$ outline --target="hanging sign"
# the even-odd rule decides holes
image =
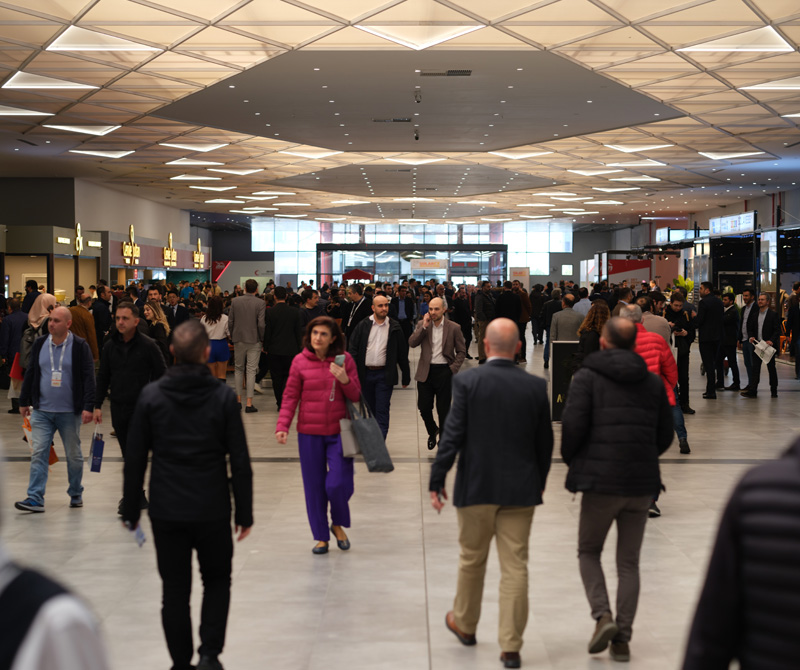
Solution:
[[[205,263],[205,257],[201,249],[201,241],[198,237],[197,244],[197,250],[192,252],[193,264],[194,269],[200,269],[204,267]]]
[[[168,246],[163,248],[163,263],[165,267],[177,267],[177,250],[173,248],[173,236],[170,231],[168,238]]]
[[[75,230],[75,255],[80,255],[84,248],[84,240],[81,234],[81,227],[80,223],[76,223]]]
[[[140,247],[135,243],[134,232],[134,226],[130,224],[129,231],[129,241],[122,243],[122,255],[126,264],[134,264],[138,265],[141,253]]]

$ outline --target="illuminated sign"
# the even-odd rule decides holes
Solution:
[[[102,248],[102,243],[101,241],[97,241],[89,240],[88,242],[87,240],[87,245],[92,248]]]
[[[655,234],[655,244],[666,244],[669,240],[669,228],[657,228]]]
[[[193,264],[194,269],[200,269],[204,267],[205,261],[205,257],[201,249],[201,241],[198,237],[197,244],[197,250],[192,252]]]
[[[66,245],[70,245],[72,243],[71,242],[70,238],[64,237],[57,237],[56,239],[57,243]]]
[[[448,264],[447,259],[411,259],[411,270],[448,270]]]
[[[134,231],[134,226],[130,224],[129,231],[129,241],[122,243],[122,255],[126,264],[137,264],[138,266],[141,252],[139,245],[135,244]]]
[[[177,267],[177,250],[173,248],[173,236],[170,231],[168,238],[168,246],[163,248],[163,263],[165,267]]]
[[[74,245],[76,255],[80,255],[84,248],[84,242],[83,238],[81,234],[81,227],[80,223],[76,223],[75,230],[75,247]]]
[[[753,232],[755,228],[755,211],[751,211],[735,215],[710,219],[709,226],[709,232],[711,236],[715,236]]]

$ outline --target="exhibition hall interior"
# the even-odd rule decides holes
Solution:
[[[786,0],[27,0],[0,1],[0,270],[5,298],[23,300],[31,281],[66,307],[84,289],[213,282],[226,300],[254,279],[260,295],[274,286],[325,289],[353,277],[371,286],[414,279],[421,283],[496,287],[515,279],[528,294],[538,284],[623,287],[669,294],[681,286],[696,309],[705,281],[744,310],[744,294],[765,295],[781,326],[774,357],[778,386],[750,397],[729,390],[704,398],[708,376],[696,343],[689,356],[686,426],[691,454],[673,444],[661,457],[660,516],[648,519],[641,551],[641,588],[628,665],[634,670],[680,669],[722,512],[735,485],[749,469],[780,457],[796,439],[800,385],[788,329],[800,269],[800,5]],[[257,386],[253,412],[241,411],[253,472],[253,532],[234,549],[228,634],[219,660],[229,669],[292,668],[476,669],[498,667],[499,565],[495,549],[489,554],[477,646],[463,646],[444,623],[457,587],[460,527],[451,501],[437,514],[428,491],[434,451],[418,409],[420,348],[411,348],[411,384],[394,386],[387,442],[395,471],[374,473],[357,457],[348,550],[312,556],[313,539],[306,518],[296,424],[283,445],[275,439],[278,411],[269,374]],[[70,507],[63,447],[56,436],[45,515],[15,510],[28,485],[31,453],[16,406],[0,391],[0,535],[2,546],[15,561],[48,574],[82,598],[96,618],[111,669],[171,668],[161,621],[161,587],[150,520],[142,513],[145,543],[139,547],[117,516],[124,462],[109,419],[104,419],[105,455],[100,473],[85,467],[83,508]],[[586,653],[594,625],[576,558],[581,500],[564,487],[568,467],[560,456],[565,382],[529,326],[519,368],[547,382],[555,439],[552,465],[530,535],[529,617],[523,640],[522,667],[567,670],[614,667],[610,655]],[[602,560],[614,602],[616,529],[611,528]],[[197,644],[203,582],[195,562],[191,606]],[[475,337],[460,371],[480,368]],[[85,459],[96,427],[89,422],[79,429]],[[231,357],[226,384],[236,387]],[[722,386],[734,385],[726,362]],[[733,354],[746,378],[741,351]]]

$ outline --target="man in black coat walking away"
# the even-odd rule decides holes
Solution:
[[[673,435],[673,417],[662,380],[648,370],[644,359],[634,352],[636,333],[635,324],[615,316],[605,324],[601,337],[601,350],[585,357],[582,368],[573,377],[564,411],[561,453],[569,468],[565,487],[572,492],[582,492],[578,545],[580,572],[596,626],[587,650],[592,654],[604,651],[611,642],[611,659],[623,662],[630,659],[629,643],[639,595],[639,558],[650,503],[661,488],[658,458],[670,445]],[[618,536],[616,553],[618,580],[616,621],[612,613],[601,563],[601,555],[607,534],[614,520],[617,525]]]
[[[521,349],[518,323],[500,317],[487,325],[484,344],[488,363],[455,376],[453,383],[453,402],[431,474],[429,489],[433,507],[440,512],[447,497],[444,479],[460,454],[453,499],[458,514],[460,554],[457,591],[452,612],[446,614],[446,625],[464,645],[473,645],[480,614],[486,564],[492,538],[496,539],[501,575],[498,640],[502,651],[501,660],[506,668],[520,668],[520,651],[528,615],[528,545],[535,505],[541,504],[552,456],[553,436],[545,381],[515,367],[515,357]]]
[[[139,501],[150,451],[152,455],[149,512],[163,590],[162,622],[174,670],[190,670],[193,653],[192,629],[190,613],[192,550],[196,550],[204,587],[201,621],[198,670],[223,670],[218,658],[223,649],[230,599],[231,568],[233,549],[230,523],[231,511],[231,491],[235,502],[234,522],[239,542],[247,537],[253,524],[252,507],[252,473],[244,428],[233,389],[213,377],[205,364],[210,352],[209,340],[202,323],[192,318],[174,331],[171,348],[177,362],[161,379],[148,385],[141,393],[130,432],[124,472],[123,520],[133,529],[138,525],[140,516]]]
[[[698,313],[695,319],[701,358],[706,377],[706,391],[703,395],[703,399],[716,399],[716,358],[723,339],[724,327],[724,307],[721,300],[713,294],[713,285],[709,282],[702,282],[699,291],[701,298],[698,308]]]

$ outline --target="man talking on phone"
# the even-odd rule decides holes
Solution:
[[[421,346],[421,352],[415,377],[418,384],[418,407],[428,434],[427,449],[432,450],[436,445],[437,434],[442,430],[451,404],[453,376],[458,372],[466,356],[465,340],[458,324],[444,317],[446,306],[442,298],[433,298],[429,304],[429,310],[419,322],[416,329],[409,339],[410,348]],[[438,427],[433,417],[434,400],[435,401],[439,422]]]
[[[506,318],[498,318],[488,324],[485,333],[486,364],[458,375],[453,382],[453,403],[431,472],[429,489],[432,505],[440,513],[446,499],[445,478],[460,453],[453,500],[458,516],[460,553],[457,590],[453,608],[445,617],[446,627],[466,646],[474,645],[481,607],[485,572],[491,541],[495,536],[501,571],[498,641],[502,651],[500,659],[506,668],[520,668],[520,654],[528,613],[528,550],[534,507],[541,503],[553,451],[553,436],[545,381],[515,366],[515,357],[521,350],[518,323]]]
[[[205,364],[210,352],[209,340],[203,325],[194,319],[182,323],[174,332],[170,349],[177,362],[158,380],[146,386],[141,393],[128,436],[124,473],[123,521],[134,530],[141,519],[139,501],[150,451],[152,455],[149,513],[163,590],[162,622],[174,670],[189,670],[192,666],[193,646],[190,607],[192,572],[192,550],[196,550],[204,587],[201,620],[198,670],[223,670],[218,658],[223,649],[229,607],[233,545],[231,533],[231,490],[235,503],[234,523],[239,542],[248,536],[252,525],[252,473],[244,428],[233,389],[213,377]]]

